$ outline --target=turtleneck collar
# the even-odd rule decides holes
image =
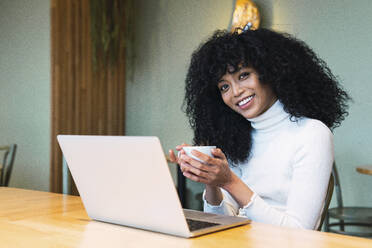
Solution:
[[[260,115],[254,118],[248,119],[246,120],[250,121],[252,126],[255,130],[260,131],[270,130],[289,117],[289,113],[285,112],[283,106],[283,105],[278,99],[269,109]]]

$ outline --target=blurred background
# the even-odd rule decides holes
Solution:
[[[121,83],[120,91],[111,105],[120,105],[117,111],[123,112],[118,123],[113,116],[117,131],[109,131],[105,134],[148,135],[159,136],[165,152],[183,142],[191,143],[193,135],[185,115],[181,110],[184,92],[184,81],[191,53],[217,29],[229,28],[235,4],[234,0],[131,0],[125,6],[125,61],[121,61],[116,81]],[[59,72],[55,62],[58,54],[53,50],[58,43],[61,52],[68,51],[63,42],[64,33],[59,31],[58,41],[54,36],[53,11],[61,1],[39,0],[0,0],[0,144],[17,143],[18,149],[10,184],[13,187],[59,192],[61,187],[53,186],[56,180],[61,181],[62,166],[54,164],[61,159],[55,156],[55,133],[59,131],[54,124],[57,106],[64,105],[62,100],[70,98],[68,90],[58,95],[59,103],[54,99],[55,79]],[[349,115],[339,128],[334,130],[335,146],[335,156],[343,189],[344,205],[372,206],[372,195],[368,189],[372,188],[372,177],[356,172],[356,166],[372,164],[372,113],[371,83],[372,73],[372,6],[370,0],[311,0],[255,0],[261,14],[261,26],[290,33],[303,40],[323,58],[354,100],[350,105]],[[201,204],[197,196],[203,189],[202,185],[187,181],[187,207],[200,210]],[[93,112],[101,108],[93,97],[86,108]],[[69,15],[59,15],[58,24],[69,23]],[[169,165],[172,173],[176,182],[176,165]],[[59,89],[63,89],[63,83],[68,83],[68,78],[59,81]],[[84,42],[80,47],[84,50]]]

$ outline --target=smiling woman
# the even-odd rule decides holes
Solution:
[[[170,150],[170,159],[180,165],[183,175],[192,180],[205,184],[204,201],[204,210],[213,213],[244,216],[255,221],[290,227],[316,229],[320,226],[322,211],[334,158],[332,129],[338,126],[344,118],[349,98],[327,66],[305,43],[287,34],[282,34],[266,29],[257,29],[231,33],[219,30],[193,53],[186,80],[185,110],[194,131],[194,144],[199,145],[215,145],[217,149],[212,150],[212,157],[195,151],[193,155],[201,159],[204,163],[187,156],[183,150],[184,144],[177,147],[180,153],[179,158]]]

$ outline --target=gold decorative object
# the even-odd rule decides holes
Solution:
[[[251,28],[249,29],[256,29],[259,27],[260,21],[260,16],[259,11],[255,3],[250,0],[236,0],[235,11],[234,9],[231,28],[231,32],[234,32],[236,28],[244,29],[243,28],[248,24],[246,23],[251,23]]]

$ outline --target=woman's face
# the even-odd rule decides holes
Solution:
[[[260,83],[259,81],[257,72],[252,68],[246,67],[242,67],[234,73],[226,73],[221,79],[218,84],[219,89],[223,100],[225,104],[245,118],[250,119],[259,116],[273,105],[277,99],[272,89],[269,85]],[[232,68],[228,68],[228,71],[231,71]]]

